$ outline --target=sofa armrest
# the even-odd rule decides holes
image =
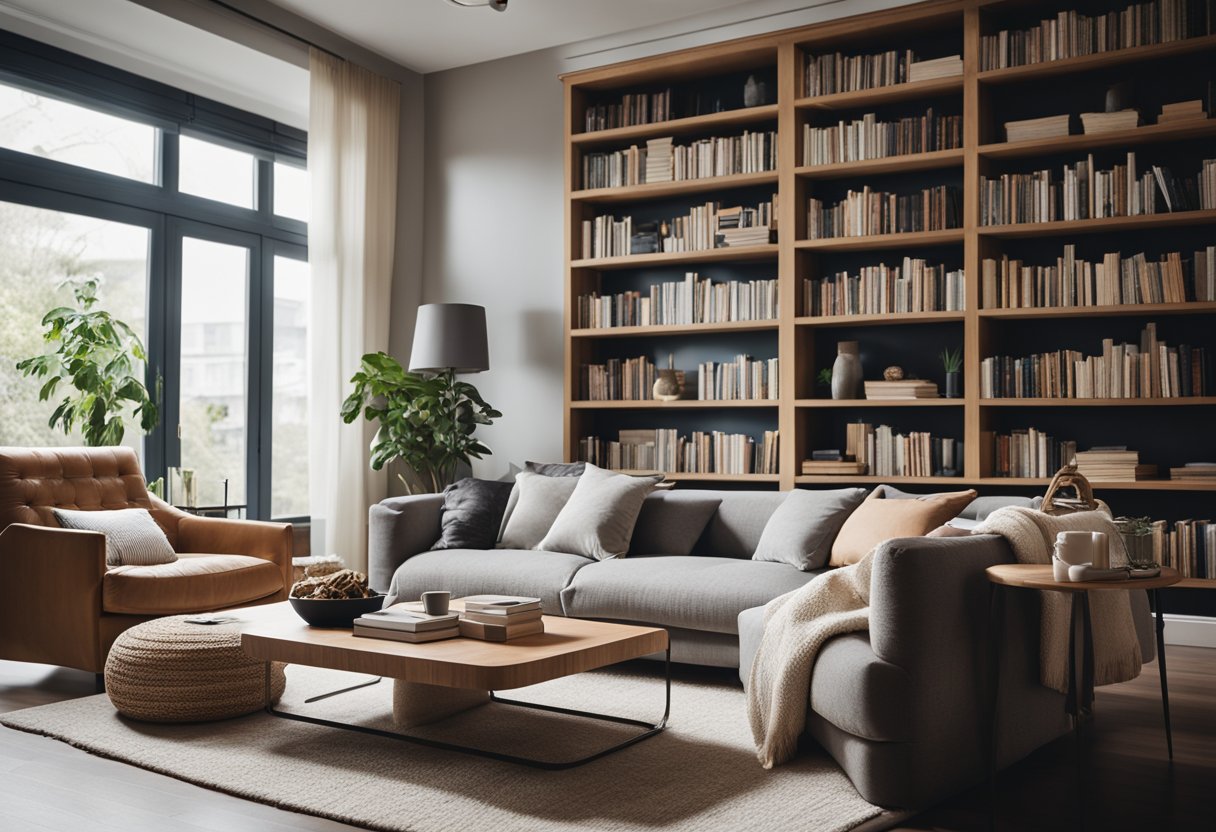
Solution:
[[[103,533],[11,523],[0,535],[0,622],[0,658],[53,664],[99,672],[103,662],[99,622],[102,612],[102,583],[106,568],[106,541]]]
[[[292,563],[294,538],[291,524],[220,518],[210,518],[187,515],[180,518],[178,525],[178,551],[186,553],[227,554],[243,555],[271,561],[278,565],[283,575],[283,588],[280,600],[285,599],[292,582]]]
[[[390,498],[372,506],[369,510],[369,536],[368,557],[370,586],[387,592],[396,569],[410,557],[430,549],[440,535],[440,513],[444,500],[443,494],[423,494]]]

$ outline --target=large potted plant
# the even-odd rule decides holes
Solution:
[[[379,425],[371,446],[371,467],[376,470],[397,459],[409,468],[410,476],[397,475],[409,494],[438,492],[455,481],[460,465],[493,453],[473,435],[477,426],[490,424],[502,414],[486,403],[472,384],[458,380],[451,370],[431,375],[409,372],[393,357],[383,352],[364,354],[359,371],[350,379],[355,388],[343,402],[341,417],[349,425],[361,416]]]
[[[120,444],[125,434],[125,421],[128,414],[136,418],[145,434],[152,431],[159,421],[159,409],[141,378],[148,358],[143,344],[131,327],[102,309],[96,309],[99,278],[69,281],[77,305],[52,308],[42,319],[44,341],[53,346],[53,351],[21,360],[15,367],[24,376],[44,380],[39,393],[39,401],[48,401],[63,388],[69,388],[47,423],[69,435],[78,428],[88,446],[111,446]]]

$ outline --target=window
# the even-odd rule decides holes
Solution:
[[[146,437],[128,420],[127,444],[142,448],[146,476],[152,481],[178,466],[195,470],[197,504],[211,505],[227,503],[247,505],[247,517],[307,516],[309,270],[307,262],[305,135],[300,131],[0,30],[0,241],[0,420],[0,444],[59,445],[77,442],[46,425],[56,402],[38,403],[39,384],[16,373],[15,362],[45,350],[40,320],[53,306],[72,299],[63,279],[99,275],[102,307],[136,328],[149,351],[146,384],[160,395],[161,425]]]

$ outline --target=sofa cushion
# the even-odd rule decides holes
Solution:
[[[441,534],[432,549],[453,549],[457,548],[490,549],[495,547],[508,499],[513,489],[513,482],[484,480],[468,477],[447,486],[443,491],[444,501],[440,514]]]
[[[499,544],[503,549],[532,549],[537,547],[570,497],[580,479],[573,477],[549,477],[522,471],[517,475],[515,485],[511,495],[515,505],[508,504],[508,513],[504,516],[503,529]]]
[[[393,576],[386,605],[402,601],[417,601],[423,591],[442,590],[451,592],[454,598],[483,594],[522,595],[540,597],[545,614],[562,614],[562,608],[559,593],[580,569],[595,562],[579,555],[531,550],[501,550],[446,550],[425,552],[412,557],[400,566]]]
[[[544,538],[536,547],[542,550],[577,554],[602,560],[623,556],[627,553],[635,524],[644,500],[663,476],[635,477],[616,473],[588,464],[569,499],[561,509]]]
[[[697,490],[681,491],[654,491],[643,501],[630,543],[629,555],[690,555],[707,524],[722,502],[722,496],[716,493]]]
[[[842,635],[831,639],[821,648],[812,670],[809,705],[813,711],[840,729],[856,736],[875,741],[900,742],[911,740],[913,736],[909,706],[912,696],[911,684],[906,671],[877,657],[871,647],[868,633],[860,632]]]
[[[561,592],[562,607],[567,616],[639,622],[655,625],[733,634],[737,632],[737,617],[742,610],[764,604],[778,596],[802,586],[815,576],[785,564],[703,556],[670,556],[646,558],[611,560],[593,563],[578,571],[570,585]]]
[[[833,545],[830,560],[831,566],[840,566],[858,562],[880,543],[891,538],[922,536],[954,517],[976,497],[975,490],[924,495],[913,499],[887,498],[884,486],[878,486],[846,520]]]
[[[176,560],[176,555],[164,532],[152,517],[148,510],[143,508],[79,511],[55,507],[51,511],[61,527],[68,529],[99,532],[106,536],[106,562],[108,566],[168,564]]]
[[[284,590],[283,574],[278,563],[249,556],[225,554],[182,554],[171,564],[117,566],[107,571],[102,581],[102,607],[104,612],[119,614],[158,615],[203,612],[251,603]]]
[[[778,491],[741,491],[737,492],[720,492],[721,503],[709,522],[692,553],[699,555],[750,559],[755,551],[768,520],[785,499],[787,493]]]
[[[865,499],[866,491],[860,487],[830,490],[812,491],[797,489],[789,493],[767,522],[753,556],[753,560],[787,563],[803,571],[823,568],[827,563],[836,535],[850,514]]]

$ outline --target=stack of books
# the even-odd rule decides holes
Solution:
[[[458,616],[454,613],[442,615],[429,615],[417,609],[417,604],[400,603],[382,610],[364,614],[354,621],[353,635],[412,643],[420,643],[453,638],[461,635],[458,625]]]
[[[1170,479],[1176,480],[1201,481],[1216,481],[1216,463],[1186,463],[1183,467],[1170,467]]]
[[[1198,99],[1161,105],[1162,111],[1157,120],[1157,124],[1172,124],[1183,122],[1207,119],[1208,115],[1204,108],[1203,100]]]
[[[672,164],[673,148],[673,138],[669,136],[647,140],[645,176],[645,183],[670,182],[673,178],[673,168]]]
[[[1084,134],[1093,134],[1138,128],[1140,122],[1140,112],[1134,108],[1111,112],[1093,112],[1080,114]]]
[[[1075,456],[1078,472],[1092,482],[1128,482],[1150,478],[1157,474],[1157,466],[1150,464],[1140,464],[1138,451],[1129,450],[1122,446],[1096,447],[1090,450],[1077,452]]]
[[[1005,122],[1006,138],[1008,142],[1053,138],[1070,135],[1070,116],[1066,114],[1023,120]]]
[[[936,383],[931,381],[915,379],[906,379],[895,381],[864,381],[866,399],[876,400],[900,400],[934,398],[938,397],[938,387]]]
[[[802,462],[801,470],[803,475],[853,476],[865,474],[866,465],[860,462],[844,460],[835,461],[810,459]]]
[[[502,642],[525,636],[544,633],[541,599],[532,597],[489,595],[477,595],[464,598],[464,609],[459,618],[459,634],[464,637],[490,641]]]
[[[915,61],[908,66],[908,81],[913,82],[948,77],[959,76],[963,74],[963,63],[961,55],[952,55],[929,60]]]
[[[715,236],[715,247],[737,247],[763,245],[775,241],[773,234],[776,223],[773,207],[776,201],[775,195],[767,211],[738,206],[719,209],[717,213],[717,232]]]

